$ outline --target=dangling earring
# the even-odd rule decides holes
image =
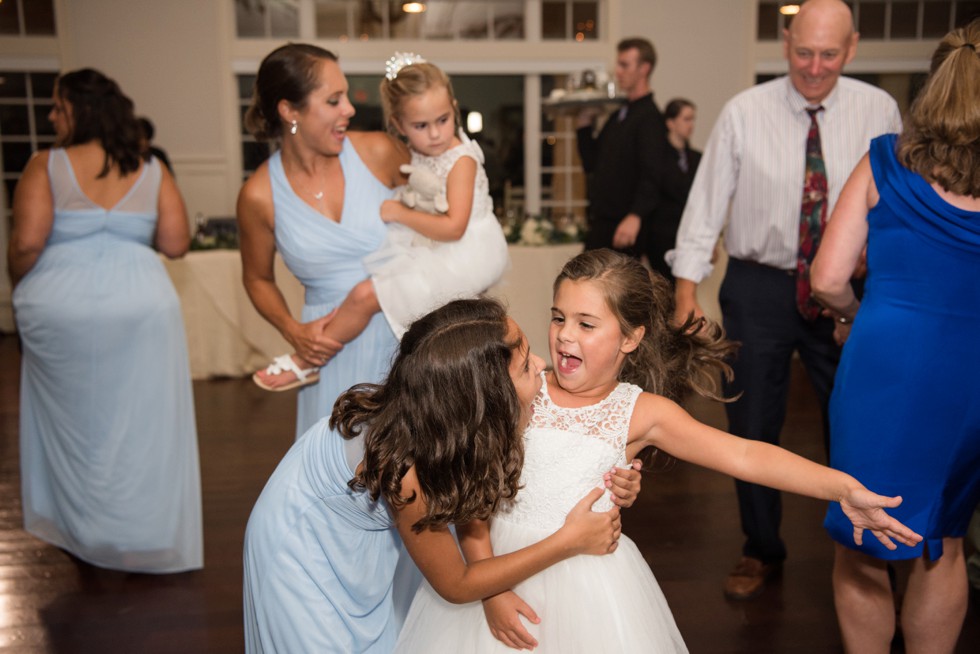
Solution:
[[[296,120],[292,120],[291,122],[290,133],[293,135],[297,134],[298,130],[298,125]]]

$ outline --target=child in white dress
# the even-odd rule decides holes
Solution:
[[[449,206],[445,214],[433,214],[413,209],[396,200],[385,200],[380,209],[382,220],[389,224],[387,240],[382,247],[363,262],[371,277],[354,286],[323,332],[341,344],[354,340],[377,311],[382,311],[395,334],[399,339],[413,320],[453,299],[476,297],[498,281],[507,267],[508,259],[506,239],[493,211],[482,151],[459,127],[459,111],[450,80],[442,70],[414,54],[398,53],[388,61],[386,76],[379,87],[388,131],[408,141],[414,168],[426,168],[440,179]],[[253,374],[254,383],[267,390],[284,391],[318,381],[318,368],[295,354],[278,356],[270,366]]]
[[[692,320],[678,329],[668,324],[674,308],[670,286],[660,275],[651,276],[639,262],[608,249],[585,252],[567,263],[556,281],[549,341],[554,370],[544,373],[544,384],[533,404],[533,415],[525,433],[525,457],[521,489],[513,502],[493,516],[488,530],[482,521],[458,527],[460,546],[469,561],[504,554],[545,537],[561,526],[561,518],[584,490],[595,486],[602,472],[650,447],[742,479],[837,502],[854,523],[857,542],[867,528],[890,549],[896,547],[891,538],[911,546],[922,538],[882,511],[902,501],[874,494],[851,477],[768,444],[741,439],[698,422],[673,401],[692,391],[715,398],[715,372],[730,372],[723,360],[735,349],[716,324]],[[537,652],[687,652],[660,587],[635,544],[623,534],[617,552],[605,557],[577,556],[545,570],[508,591],[478,603],[452,605],[436,595],[426,583],[419,589],[399,638],[396,652],[506,652],[508,647],[535,648]]]

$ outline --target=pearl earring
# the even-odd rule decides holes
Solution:
[[[298,130],[298,125],[296,120],[291,121],[290,133],[293,135],[297,134]]]

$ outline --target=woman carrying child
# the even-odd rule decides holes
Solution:
[[[388,131],[406,141],[410,149],[412,167],[430,173],[446,196],[446,213],[434,214],[414,209],[392,198],[380,205],[381,220],[389,224],[386,243],[363,261],[370,277],[355,285],[322,331],[325,336],[344,344],[358,337],[381,310],[397,338],[414,319],[452,299],[474,297],[491,287],[502,275],[508,262],[507,243],[493,210],[481,149],[460,130],[459,110],[449,77],[438,67],[413,54],[398,53],[388,61],[386,76],[379,87]],[[278,357],[268,368],[253,375],[256,383],[267,390],[282,391],[318,381],[317,365],[297,353]]]

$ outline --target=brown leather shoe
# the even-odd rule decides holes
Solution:
[[[733,600],[746,600],[756,597],[763,591],[766,581],[782,568],[780,563],[764,564],[761,560],[750,557],[742,556],[738,563],[727,578],[724,587],[724,594],[726,598]]]

